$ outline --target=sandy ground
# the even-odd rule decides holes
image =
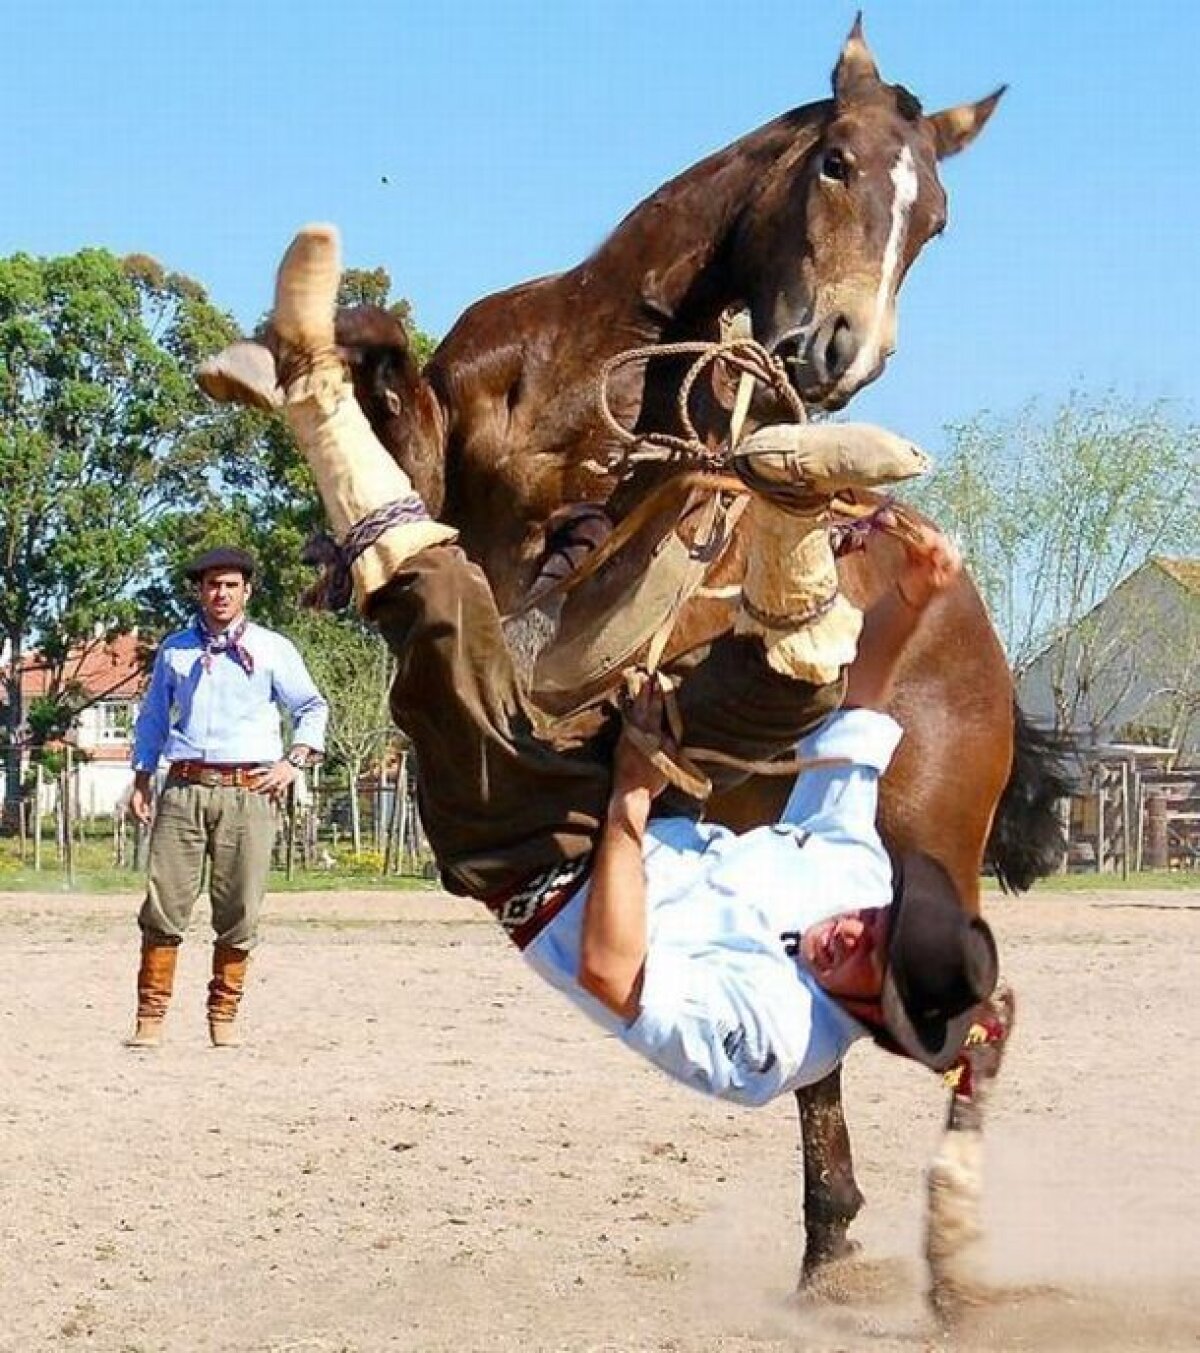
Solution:
[[[1046,897],[990,907],[1021,1004],[1019,1029],[989,1126],[987,1200],[991,1273],[1008,1294],[947,1341],[924,1312],[920,1263],[922,1171],[937,1139],[943,1097],[928,1074],[860,1046],[848,1065],[848,1106],[867,1205],[854,1230],[865,1249],[836,1303],[798,1300],[798,1146],[791,1100],[751,1113],[711,1103],[658,1077],[537,983],[475,908],[440,897],[360,894],[275,896],[246,1004],[247,1047],[221,1052],[207,1047],[202,1005],[207,947],[203,924],[186,945],[167,1043],[155,1053],[126,1050],[136,950],[131,898],[0,896],[0,1350],[159,1351],[493,1350],[663,1353],[963,1349],[1200,1350],[1200,894]]]

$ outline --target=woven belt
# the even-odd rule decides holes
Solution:
[[[256,786],[264,768],[261,764],[252,763],[219,765],[192,761],[173,762],[168,770],[167,782],[193,784],[211,788],[222,787],[252,788]]]
[[[558,864],[510,888],[481,899],[519,949],[525,949],[561,910],[580,887],[590,868],[590,856]]]

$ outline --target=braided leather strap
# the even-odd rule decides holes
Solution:
[[[415,492],[385,504],[363,517],[348,530],[340,543],[326,533],[317,534],[307,542],[301,556],[303,562],[323,566],[324,571],[320,579],[304,593],[303,604],[316,609],[341,610],[348,604],[352,595],[351,568],[355,561],[387,531],[397,526],[430,520],[430,515],[422,499]]]

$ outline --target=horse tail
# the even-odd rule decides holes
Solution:
[[[1066,852],[1066,837],[1057,804],[1071,794],[1075,783],[1066,762],[1071,749],[1068,739],[1041,730],[1028,721],[1014,698],[1013,704],[1014,748],[1011,772],[999,802],[984,858],[1004,892],[1027,891],[1037,879],[1057,870]]]

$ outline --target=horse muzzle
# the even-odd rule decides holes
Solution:
[[[807,405],[832,411],[842,408],[857,391],[877,378],[883,372],[888,353],[881,350],[869,367],[863,360],[863,350],[855,326],[844,313],[828,315],[815,329],[798,329],[786,334],[774,344],[772,351],[785,365],[794,388]]]

